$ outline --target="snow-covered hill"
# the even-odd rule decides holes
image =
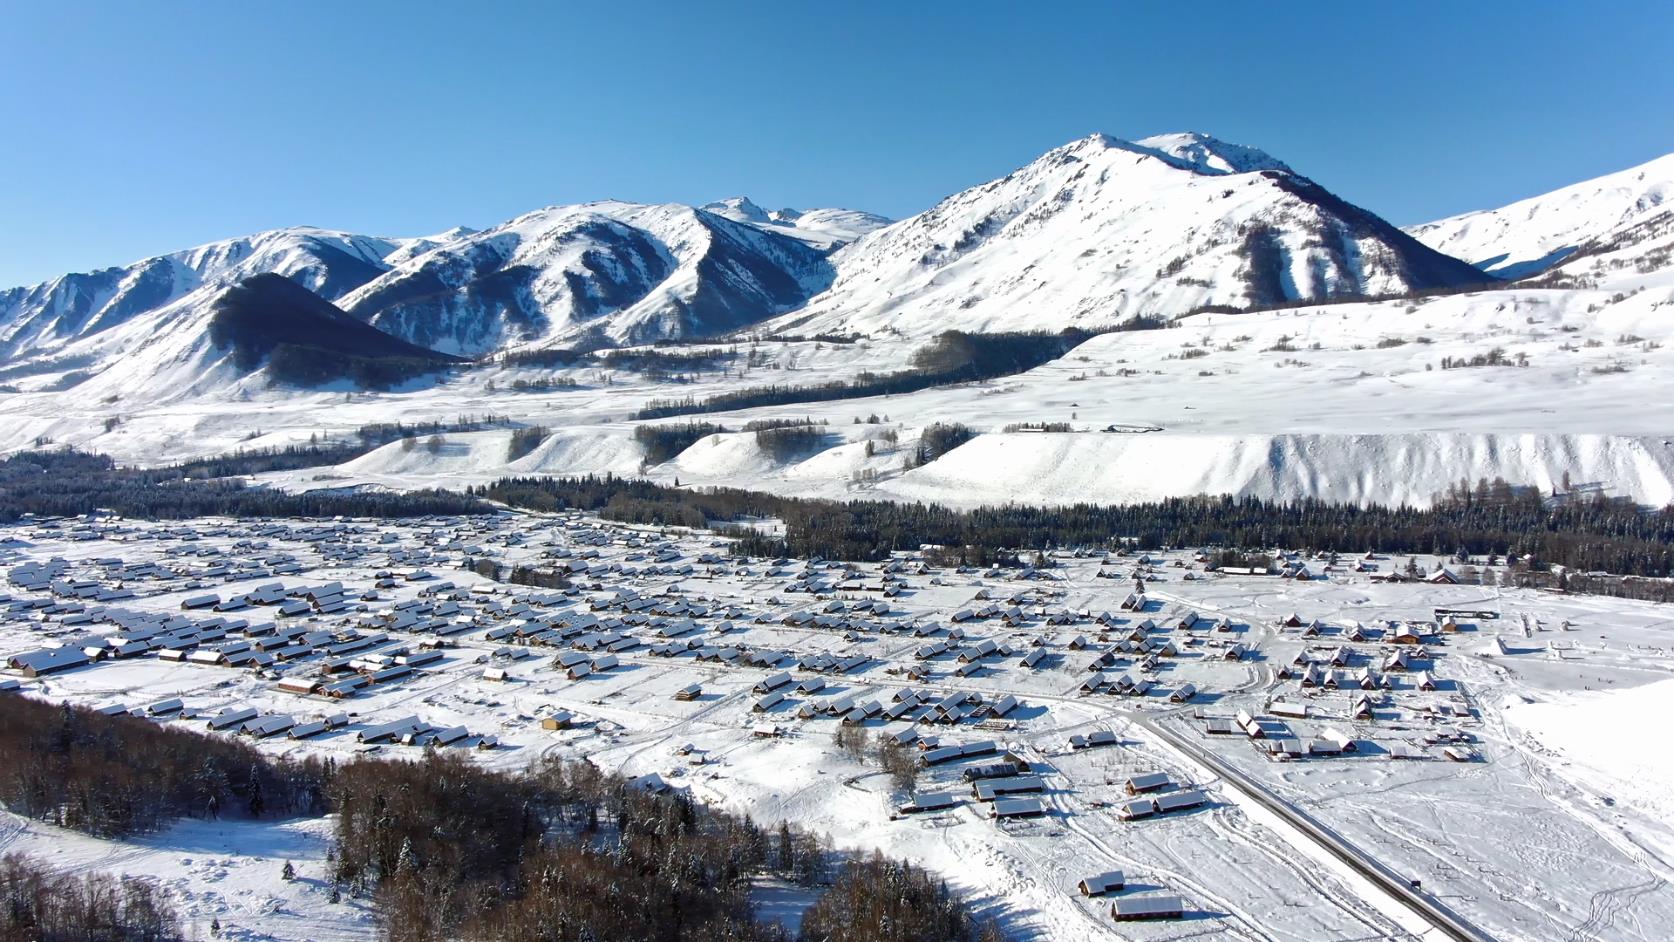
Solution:
[[[538,210],[486,230],[464,236],[412,257],[342,298],[342,306],[352,314],[406,340],[441,351],[474,356],[510,347],[550,344],[642,342],[725,333],[791,309],[830,284],[832,273],[824,252],[797,239],[680,204],[651,205],[606,201]]]
[[[800,240],[821,249],[831,250],[853,241],[888,224],[892,221],[886,217],[862,211],[834,208],[799,210],[788,208],[765,210],[746,197],[733,197],[706,204],[700,208],[717,215]]]
[[[1498,277],[1514,280],[1536,274],[1564,261],[1585,246],[1640,223],[1674,196],[1674,153],[1629,169],[1574,184],[1495,209],[1471,212],[1408,228],[1409,234],[1437,250],[1461,258]]]
[[[929,210],[871,233],[833,255],[839,274],[829,290],[771,327],[797,333],[893,333],[916,338],[952,328],[987,331],[1105,326],[1141,315],[1177,316],[1210,305],[1244,308],[1300,301],[1399,294],[1480,283],[1481,272],[1424,246],[1365,210],[1350,205],[1261,151],[1197,134],[1171,134],[1130,142],[1096,134],[1056,149],[1003,178],[955,194]]]
[[[1610,290],[1612,297],[1634,294],[1651,289],[1674,287],[1674,204],[1665,204],[1653,208],[1601,236],[1582,243],[1558,264],[1527,282],[1567,288],[1589,288]]]
[[[389,267],[385,259],[422,240],[385,239],[336,231],[301,227],[262,232],[245,237],[219,241],[121,266],[84,273],[67,274],[37,285],[0,291],[0,363],[55,352],[76,341],[119,326],[140,315],[166,307],[204,286],[228,287],[256,274],[270,273],[285,276],[331,301],[378,276]]]
[[[745,223],[685,206],[604,202],[540,210],[483,232],[461,227],[417,238],[384,238],[303,227],[256,233],[93,272],[68,274],[37,285],[0,291],[0,382],[39,377],[50,385],[73,371],[78,381],[142,347],[192,347],[195,336],[167,338],[160,331],[201,328],[220,293],[256,275],[279,274],[407,341],[449,353],[474,355],[532,343],[645,341],[728,331],[788,310],[828,285],[833,274],[824,257],[830,249],[885,221],[847,210],[779,211]]]

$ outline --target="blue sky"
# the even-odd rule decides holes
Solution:
[[[303,224],[390,235],[426,234],[460,223],[481,227],[543,205],[600,198],[695,202],[744,193],[766,206],[840,205],[905,216],[956,190],[1001,175],[1050,148],[1097,130],[1125,137],[1192,129],[1264,148],[1343,196],[1402,224],[1499,204],[1674,152],[1674,68],[1669,67],[1674,4],[1663,2],[1567,3],[912,3],[356,3],[12,3],[2,14],[7,36],[0,72],[0,285],[21,284],[267,228]]]

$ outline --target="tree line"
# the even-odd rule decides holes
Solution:
[[[861,372],[853,379],[806,385],[778,384],[724,392],[700,400],[692,397],[648,401],[632,418],[643,420],[769,406],[837,400],[906,393],[951,383],[975,381],[1020,373],[1057,359],[1097,334],[1068,327],[1060,332],[967,333],[947,330],[914,353],[910,369],[886,373]]]
[[[710,435],[725,433],[731,430],[720,424],[692,420],[682,423],[674,423],[659,425],[640,425],[635,427],[633,437],[643,450],[645,463],[660,464],[672,459],[698,441]]]
[[[704,527],[707,522],[769,517],[785,522],[782,539],[750,529],[736,530],[735,552],[755,556],[811,556],[866,561],[931,543],[951,549],[967,562],[1007,558],[1019,550],[1115,547],[1124,538],[1137,547],[1210,546],[1254,549],[1283,548],[1351,552],[1528,557],[1528,569],[1544,569],[1552,565],[1638,576],[1667,576],[1674,572],[1674,508],[1646,511],[1626,502],[1603,500],[1572,501],[1549,507],[1535,491],[1508,491],[1502,499],[1443,502],[1428,509],[1333,503],[1314,499],[1281,502],[1252,497],[1184,497],[1131,505],[1004,506],[959,510],[936,504],[819,500],[724,488],[669,488],[651,482],[606,475],[559,479],[505,478],[471,492],[514,506],[543,511],[577,509],[632,523]]]
[[[325,784],[331,776],[330,765],[316,760],[271,760],[247,743],[225,737],[210,737],[175,726],[162,726],[127,714],[111,717],[66,703],[58,706],[18,695],[0,696],[0,803],[14,813],[109,839],[154,831],[180,817],[214,818],[226,814],[255,817],[323,813],[327,803]]]
[[[79,876],[60,873],[25,855],[9,854],[0,859],[0,942],[179,942],[183,937],[179,917],[170,901],[153,880],[94,873]]]
[[[219,466],[200,464],[152,469],[120,468],[107,456],[61,450],[19,453],[0,461],[0,521],[13,521],[24,515],[73,516],[106,508],[122,515],[155,519],[179,519],[208,516],[266,517],[402,517],[488,513],[492,509],[480,502],[450,491],[428,490],[400,493],[364,491],[319,491],[296,493],[251,486],[232,478],[208,480],[191,476],[195,472],[288,463],[289,457],[268,455],[222,459]],[[310,453],[304,452],[291,457],[305,461]]]

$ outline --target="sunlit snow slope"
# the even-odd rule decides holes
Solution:
[[[1143,315],[1173,317],[1210,305],[1244,308],[1310,300],[1391,295],[1481,283],[1483,274],[1410,238],[1374,215],[1341,200],[1264,152],[1197,134],[1171,134],[1130,142],[1096,134],[1060,147],[1005,177],[953,195],[925,212],[871,233],[833,255],[838,277],[829,290],[771,326],[794,333],[890,333],[919,338],[947,329],[991,331],[1103,326]]]
[[[1565,260],[1583,247],[1646,218],[1674,195],[1674,153],[1632,168],[1554,190],[1495,209],[1471,212],[1407,228],[1407,232],[1431,247],[1467,261],[1496,276],[1513,280],[1535,274]]]

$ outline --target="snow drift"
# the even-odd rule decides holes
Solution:
[[[1497,477],[1550,492],[1567,473],[1573,485],[1598,484],[1611,495],[1626,495],[1657,506],[1674,501],[1674,450],[1661,439],[1609,435],[1418,433],[1380,435],[1280,434],[1267,435],[1015,433],[982,435],[933,462],[889,482],[880,488],[896,498],[980,503],[1134,503],[1195,494],[1227,494],[1283,500],[1318,498],[1335,502],[1428,505],[1453,483]]]

